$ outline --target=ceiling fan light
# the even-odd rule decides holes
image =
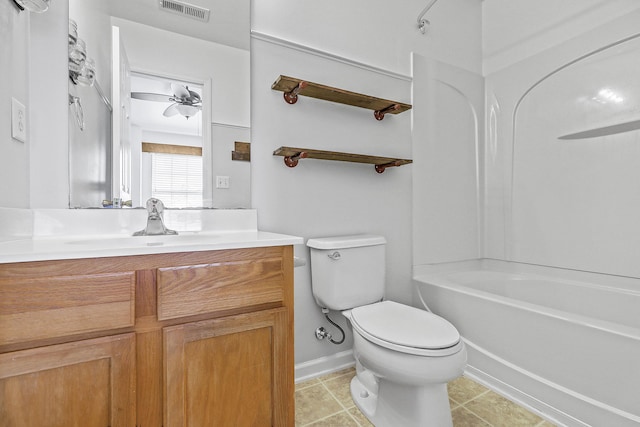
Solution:
[[[200,112],[200,108],[192,105],[178,104],[177,103],[176,108],[181,115],[186,117],[187,118],[194,116],[199,110]]]
[[[23,10],[25,9],[31,12],[41,13],[46,11],[49,7],[50,0],[12,0]]]

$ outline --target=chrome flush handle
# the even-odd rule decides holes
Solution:
[[[341,256],[340,252],[336,251],[335,251],[330,254],[326,255],[331,259],[334,260],[338,260],[342,257]]]

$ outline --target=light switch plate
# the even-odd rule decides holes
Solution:
[[[12,137],[17,140],[22,142],[26,142],[27,123],[26,118],[26,109],[24,105],[12,97],[12,111],[11,115],[12,131]]]
[[[221,189],[228,189],[229,187],[229,176],[216,176],[216,188]]]

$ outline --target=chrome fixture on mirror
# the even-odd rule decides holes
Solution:
[[[146,228],[137,232],[133,233],[133,236],[162,235],[178,235],[177,231],[168,229],[165,226],[163,222],[164,203],[160,200],[155,198],[151,198],[146,201],[146,206],[148,213],[147,224]]]
[[[85,124],[84,119],[84,115],[80,98],[76,96],[69,94],[69,105],[75,118],[80,130],[84,131]]]
[[[14,4],[16,5],[18,9],[22,11],[26,10],[31,12],[40,13],[45,12],[49,7],[50,0],[13,0]]]
[[[77,26],[76,21],[69,19],[68,50],[69,77],[74,84],[78,84],[86,86],[93,86],[95,81],[95,61],[91,58],[87,57],[85,41],[78,37]]]

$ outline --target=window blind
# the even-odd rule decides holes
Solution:
[[[203,206],[203,172],[202,157],[193,155],[187,155],[160,153],[151,153],[152,159],[152,197],[162,200],[166,206],[174,208],[200,207]]]

